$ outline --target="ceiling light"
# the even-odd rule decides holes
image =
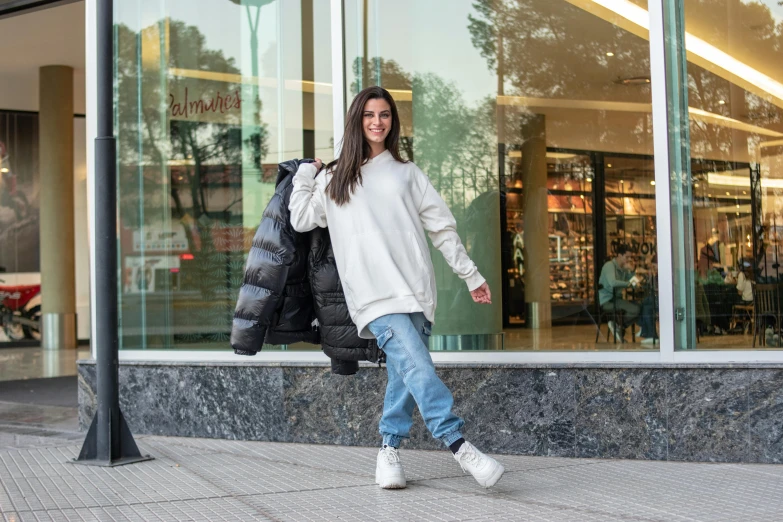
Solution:
[[[610,162],[608,165],[607,163],[607,168],[612,168],[612,164]]]
[[[695,183],[694,186],[696,188],[700,187],[699,186],[699,183]]]
[[[719,100],[719,102],[717,102],[721,105],[724,105],[726,102],[723,100]]]
[[[4,167],[0,169],[0,172],[5,173],[9,172],[9,169]]]
[[[737,203],[736,208],[740,208],[740,205],[738,204]]]
[[[613,57],[614,55],[614,53],[612,52],[607,52],[606,55],[608,57]]]
[[[743,195],[746,195],[748,193],[746,191],[742,191]]]
[[[613,81],[615,84],[630,86],[635,85],[642,85],[651,83],[650,77],[646,76],[636,76],[634,77],[619,77]]]
[[[730,196],[730,192],[727,191],[726,194],[728,196]]]
[[[650,184],[653,186],[657,185],[655,184],[657,183],[653,180],[649,182],[651,183]]]
[[[620,183],[623,184],[624,184],[624,180],[620,180]]]

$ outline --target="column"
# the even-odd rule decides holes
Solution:
[[[546,142],[545,115],[536,114],[527,118],[521,126],[522,146],[522,175],[524,198],[524,244],[525,272],[524,277],[528,327],[538,329],[551,327],[551,306],[549,284],[549,251],[548,228]]]
[[[39,73],[39,161],[41,190],[40,203],[40,246],[42,293],[42,348],[49,350],[76,347],[75,267],[74,234],[74,181],[73,158],[73,71],[71,67],[54,65],[41,67]]]

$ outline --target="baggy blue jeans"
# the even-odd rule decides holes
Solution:
[[[383,414],[380,421],[379,431],[383,438],[383,444],[399,448],[402,438],[409,438],[414,407],[417,406],[431,434],[448,446],[463,437],[460,430],[465,422],[452,412],[453,402],[452,394],[435,373],[435,369],[428,347],[432,324],[420,313],[385,315],[371,322],[368,329],[376,336],[379,346],[386,355],[388,381],[385,396]]]

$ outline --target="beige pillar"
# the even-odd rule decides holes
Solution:
[[[39,159],[41,194],[40,199],[40,256],[42,291],[42,348],[47,349],[76,348],[74,224],[73,118],[73,68],[65,66],[46,66],[40,68],[39,79]]]
[[[546,142],[545,115],[532,115],[523,124],[521,129],[522,145],[522,177],[524,197],[524,221],[525,297],[527,309],[527,325],[532,328],[551,328],[551,319],[550,280],[548,227]]]

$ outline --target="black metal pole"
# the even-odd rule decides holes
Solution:
[[[94,193],[95,209],[94,223],[95,229],[95,304],[96,338],[97,408],[80,454],[75,463],[103,466],[115,466],[151,459],[141,455],[119,408],[119,393],[118,336],[117,211],[116,150],[113,123],[113,0],[97,0],[97,36],[96,40],[97,56],[97,105],[96,110],[97,134],[95,141],[95,189]]]

